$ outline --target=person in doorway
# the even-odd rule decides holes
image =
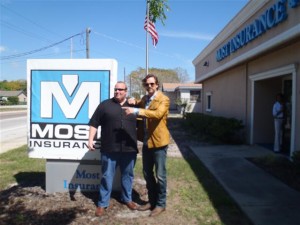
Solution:
[[[146,204],[139,207],[138,210],[142,211],[151,210],[150,216],[156,216],[165,211],[166,209],[167,187],[167,177],[166,164],[167,150],[170,139],[170,134],[167,125],[167,118],[169,111],[170,101],[168,97],[158,90],[159,84],[157,77],[152,74],[148,74],[142,81],[147,93],[141,100],[129,99],[129,103],[133,104],[138,108],[128,107],[124,107],[126,114],[135,114],[143,118],[138,125],[138,140],[143,142],[142,156],[143,168],[143,172],[148,192],[148,196],[149,202]]]
[[[278,152],[282,151],[283,130],[284,125],[285,115],[284,110],[285,112],[284,102],[284,98],[283,94],[280,93],[276,95],[276,101],[273,106],[273,110],[272,111],[274,119],[275,136],[274,143],[274,152],[278,153]]]
[[[119,80],[114,87],[114,97],[101,102],[98,106],[89,122],[90,127],[89,134],[88,147],[91,151],[95,150],[94,140],[98,127],[101,126],[101,151],[101,166],[102,174],[99,191],[99,197],[98,206],[94,215],[101,217],[105,212],[105,210],[109,205],[113,181],[117,166],[120,166],[121,178],[121,200],[129,209],[134,210],[138,209],[138,205],[132,201],[132,190],[134,174],[134,168],[138,151],[137,148],[136,120],[136,115],[126,115],[121,106],[129,106],[126,97],[127,91],[127,87],[125,83]]]

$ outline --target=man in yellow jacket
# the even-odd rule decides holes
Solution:
[[[169,111],[170,101],[168,97],[158,90],[159,84],[157,77],[152,74],[148,74],[143,80],[143,85],[147,92],[147,94],[140,100],[130,99],[128,100],[129,104],[133,104],[138,108],[123,107],[126,113],[127,114],[134,113],[143,119],[138,120],[138,140],[143,142],[142,159],[143,157],[143,172],[148,192],[148,196],[149,202],[145,205],[139,207],[138,210],[144,211],[149,209],[152,210],[150,216],[156,216],[165,211],[166,209],[167,183],[166,158],[168,145],[170,141],[170,134],[167,125],[167,118]]]

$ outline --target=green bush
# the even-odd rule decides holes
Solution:
[[[12,96],[7,98],[10,105],[18,105],[19,101],[19,98],[16,96]]]
[[[220,117],[208,115],[201,113],[188,113],[186,116],[186,124],[190,129],[192,133],[199,135],[210,136],[219,141],[225,143],[239,144],[244,142],[244,138],[241,132],[242,128],[244,127],[241,120],[238,120],[234,118],[230,118]]]

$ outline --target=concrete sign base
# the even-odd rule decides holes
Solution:
[[[67,160],[49,160],[49,158],[46,162],[46,193],[63,192],[77,192],[75,191],[84,192],[98,192],[99,190],[100,180],[102,175],[100,162],[97,160],[90,161],[86,160],[85,161]],[[120,181],[120,171],[121,170],[117,169],[114,180],[113,185],[113,191],[117,191],[121,190]]]

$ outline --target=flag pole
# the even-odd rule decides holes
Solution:
[[[147,15],[147,23],[146,38],[146,76],[148,73],[148,60],[149,62],[148,55],[148,36],[149,22],[149,18],[150,20],[149,15],[149,0],[147,0],[147,13],[146,11]]]

